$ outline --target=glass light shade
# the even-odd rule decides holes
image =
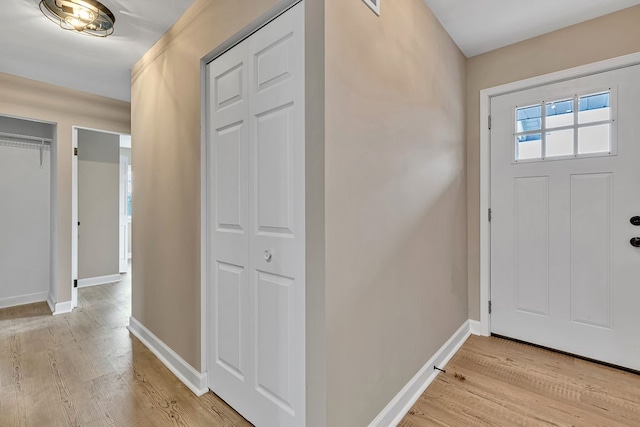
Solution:
[[[62,29],[75,31],[99,37],[105,37],[112,34],[114,30],[115,17],[111,11],[96,0],[41,0],[40,5],[40,9],[45,16],[53,22],[59,25]]]

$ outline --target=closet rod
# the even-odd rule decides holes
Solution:
[[[40,142],[44,141],[49,143],[53,142],[51,138],[38,137],[26,135],[15,134],[3,132],[0,132],[0,137],[14,138],[19,139],[35,141]]]

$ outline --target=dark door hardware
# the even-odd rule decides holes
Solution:
[[[631,239],[630,242],[631,245],[637,248],[640,248],[640,237],[635,237]]]
[[[640,216],[635,216],[630,219],[631,224],[635,226],[640,226]]]

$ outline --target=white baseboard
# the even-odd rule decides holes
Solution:
[[[119,282],[122,280],[120,274],[113,274],[115,275],[110,275],[91,278],[83,279],[78,279],[78,288],[81,288],[94,286],[113,283]]]
[[[49,293],[46,301],[53,315],[59,315],[73,312],[72,311],[72,301],[70,301],[59,303],[54,303],[54,297]]]
[[[207,384],[207,375],[197,371],[137,320],[131,316],[128,328],[131,333],[137,338],[179,379],[197,396],[201,396],[209,391]]]
[[[439,372],[434,367],[444,368],[449,361],[460,348],[471,334],[470,320],[467,320],[420,370],[403,388],[382,411],[369,425],[369,427],[381,427],[396,426],[415,403],[427,388],[435,379]]]
[[[52,315],[55,311],[55,305],[53,296],[49,293],[46,301],[52,313]]]
[[[72,304],[71,300],[66,302],[58,303],[55,304],[55,310],[53,311],[53,315],[58,315],[62,314],[71,313],[72,311]]]
[[[47,300],[48,292],[41,292],[37,293],[19,296],[14,297],[0,298],[0,309],[6,308],[39,302],[43,302]]]
[[[472,335],[481,336],[483,335],[482,330],[481,321],[469,320],[470,326],[470,331]]]

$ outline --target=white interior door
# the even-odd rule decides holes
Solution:
[[[127,156],[121,155],[120,157],[119,194],[119,266],[119,273],[126,273],[128,269],[128,258],[129,253],[128,244],[128,233],[129,219],[127,213],[128,179],[128,170],[129,168]]]
[[[637,330],[640,320],[637,304],[640,299],[640,249],[632,245],[631,238],[640,236],[640,227],[632,225],[630,219],[640,214],[640,170],[638,163],[640,148],[637,137],[640,133],[640,67],[636,66],[497,97],[491,103],[492,126],[491,133],[491,298],[492,302],[491,329],[495,333],[640,371],[640,341]]]
[[[305,213],[304,80],[304,5],[300,3],[207,66],[208,100],[209,262],[209,329],[208,374],[209,387],[256,426],[301,426],[305,424]]]

